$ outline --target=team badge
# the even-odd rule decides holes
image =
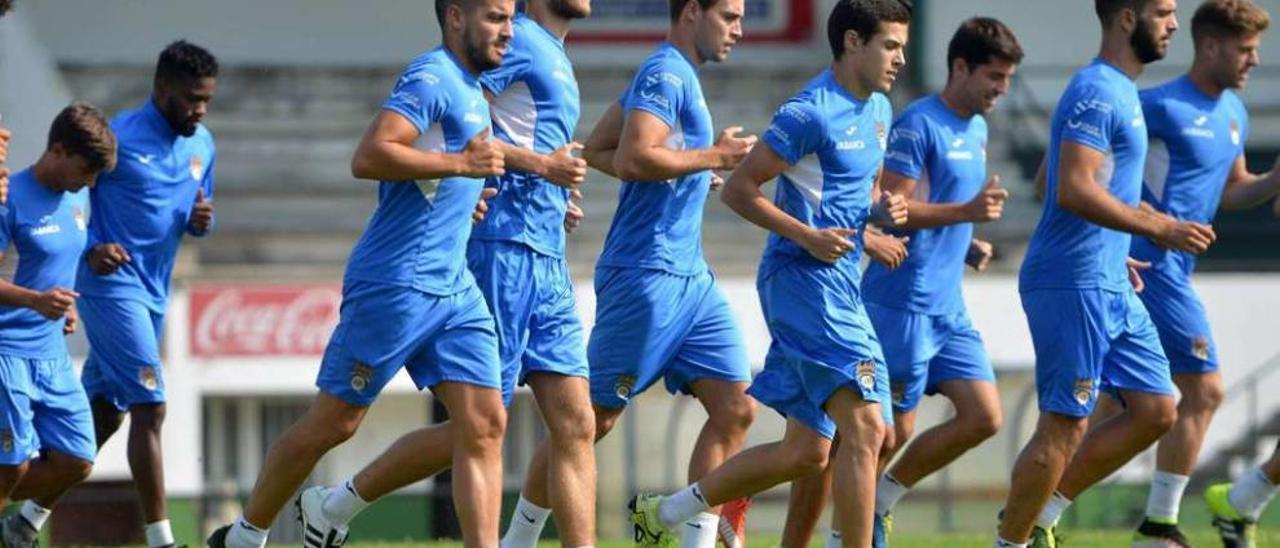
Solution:
[[[1230,124],[1230,136],[1232,144],[1236,146],[1240,145],[1241,141],[1241,134],[1238,122],[1237,120],[1233,119]]]
[[[204,164],[202,159],[197,155],[192,155],[190,162],[190,173],[193,179],[197,181],[201,180],[204,174]]]
[[[1074,396],[1077,402],[1081,405],[1087,405],[1093,397],[1095,392],[1094,383],[1093,379],[1081,379],[1076,381],[1074,388]]]
[[[359,393],[364,391],[368,385],[373,373],[372,368],[367,364],[358,361],[353,364],[353,370],[350,385],[352,389]]]
[[[857,365],[856,370],[856,375],[857,381],[865,390],[873,390],[875,387],[875,380],[876,374],[874,361],[866,361]]]
[[[4,428],[0,433],[0,451],[6,453],[10,453],[14,451],[15,440],[13,431],[9,428]]]
[[[891,385],[891,393],[892,403],[899,406],[903,405],[905,398],[906,384],[901,382],[893,382]]]
[[[1201,360],[1208,360],[1209,358],[1210,344],[1208,338],[1203,336],[1197,336],[1192,340],[1191,352],[1195,357]]]
[[[621,400],[628,400],[634,389],[636,377],[628,375],[619,377],[614,386],[615,393]]]
[[[159,383],[158,375],[153,367],[147,366],[142,366],[139,371],[139,381],[146,390],[151,391],[157,390]]]
[[[87,226],[86,220],[83,209],[77,206],[78,207],[73,207],[73,214],[77,228],[82,232],[86,230]]]
[[[887,130],[885,122],[876,122],[876,135],[881,149],[883,150],[887,148]]]

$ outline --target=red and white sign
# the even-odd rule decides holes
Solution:
[[[573,43],[617,44],[621,43],[644,44],[655,43],[663,39],[670,24],[668,0],[610,0],[593,4],[591,17],[575,23],[568,40]],[[816,0],[744,0],[745,13],[743,43],[805,43],[813,38]]]
[[[190,293],[190,340],[192,357],[294,356],[321,356],[338,320],[342,289],[338,285],[282,286],[265,285],[231,286],[195,286]]]

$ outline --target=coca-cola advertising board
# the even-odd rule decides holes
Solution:
[[[205,285],[193,287],[190,292],[190,352],[193,357],[321,356],[338,320],[341,297],[340,285]]]

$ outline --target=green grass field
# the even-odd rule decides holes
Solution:
[[[966,533],[944,534],[905,533],[889,537],[892,548],[989,548],[993,540],[990,534]],[[1129,546],[1131,538],[1129,531],[1071,531],[1065,533],[1064,546],[1071,548],[1117,548]],[[461,543],[440,542],[425,544],[401,543],[367,543],[351,542],[347,546],[357,548],[390,548],[409,547],[450,548],[461,546]],[[1187,532],[1196,548],[1213,548],[1221,545],[1213,530],[1192,530]],[[1273,531],[1260,531],[1258,545],[1263,547],[1280,545],[1280,533]],[[748,539],[748,547],[753,548],[773,548],[777,546],[777,538],[754,537]],[[628,548],[632,543],[621,541],[607,541],[600,544],[598,548]],[[539,548],[555,548],[559,545],[551,542],[542,542]],[[814,542],[814,547],[821,548],[822,544]]]

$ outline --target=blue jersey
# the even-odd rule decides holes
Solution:
[[[1121,202],[1136,208],[1140,198],[1144,163],[1148,148],[1146,126],[1136,86],[1126,73],[1099,59],[1077,73],[1062,96],[1052,120],[1050,145],[1048,150],[1046,198],[1042,216],[1034,233],[1020,273],[1020,289],[1099,289],[1118,292],[1131,290],[1126,263],[1130,246],[1131,234],[1097,225],[1059,207],[1055,198],[1059,182],[1060,147],[1065,143],[1074,143],[1094,149],[1106,156],[1100,173],[1094,175],[1097,181]]]
[[[597,267],[639,267],[660,270],[679,275],[694,275],[708,270],[702,251],[701,232],[704,205],[710,188],[711,171],[705,170],[665,181],[624,181],[621,186],[619,203],[598,262]],[[665,122],[671,130],[665,145],[674,150],[693,150],[709,148],[713,143],[713,123],[700,86],[696,66],[673,45],[665,42],[642,64],[620,103],[626,116],[639,110],[648,113]]]
[[[1205,95],[1188,77],[1184,76],[1158,87],[1142,91],[1140,95],[1146,120],[1150,144],[1146,165],[1142,198],[1158,210],[1181,220],[1209,224],[1218,209],[1225,185],[1234,164],[1244,153],[1244,145],[1248,132],[1248,114],[1242,101],[1229,89],[1216,98]],[[1136,259],[1162,263],[1168,254],[1182,255],[1181,267],[1189,275],[1195,264],[1195,256],[1185,252],[1164,250],[1145,237],[1134,237],[1131,252]]]
[[[212,134],[201,124],[190,138],[178,135],[158,110],[151,99],[138,109],[123,112],[112,121],[111,127],[118,139],[118,161],[115,170],[100,175],[91,193],[92,213],[89,224],[89,246],[105,243],[119,243],[132,258],[110,275],[102,276],[93,272],[86,261],[81,261],[76,288],[82,295],[142,301],[155,312],[163,312],[167,303],[170,280],[181,239],[188,231],[188,222],[199,190],[203,189],[206,200],[213,200],[215,149]]]
[[[378,204],[365,231],[351,253],[345,276],[346,281],[358,280],[413,288],[432,295],[449,296],[467,289],[475,282],[466,267],[465,248],[472,226],[471,216],[484,184],[483,179],[456,176],[433,180],[379,182]],[[490,127],[490,112],[477,78],[465,70],[447,49],[437,48],[414,59],[399,78],[392,93],[381,108],[400,114],[415,126],[419,133],[416,148],[437,152],[460,153],[470,139]]]
[[[54,192],[39,183],[31,168],[11,177],[7,206],[0,206],[0,253],[11,245],[16,249],[18,265],[12,282],[18,286],[40,292],[56,288],[72,289],[75,285],[77,264],[83,254],[87,240],[88,191],[71,192]],[[47,359],[65,357],[67,353],[63,330],[64,320],[50,320],[31,309],[0,306],[0,355]]]
[[[513,22],[514,34],[501,66],[482,75],[479,82],[494,97],[491,106],[495,136],[512,144],[544,155],[552,152],[571,142],[580,114],[579,90],[572,66],[566,54],[563,41],[529,17],[521,14]],[[488,201],[489,208],[485,221],[474,227],[472,237],[476,239],[520,242],[545,255],[563,258],[565,251],[565,235],[563,223],[568,202],[569,191],[550,182],[535,174],[508,169],[503,176],[489,179],[485,184],[498,188],[498,194]]]
[[[854,97],[838,83],[831,71],[827,70],[809,82],[805,89],[779,107],[761,140],[791,166],[778,179],[775,203],[788,214],[808,225],[818,228],[852,228],[861,235],[872,206],[872,189],[883,163],[889,125],[892,119],[892,108],[886,96],[877,93],[864,100]],[[765,247],[759,275],[762,279],[778,268],[795,261],[825,266],[796,243],[772,232]],[[857,289],[861,276],[859,261],[863,250],[862,237],[852,237],[857,247],[838,261],[835,265]]]
[[[917,100],[894,123],[885,157],[885,170],[917,181],[912,200],[933,203],[959,203],[971,201],[983,188],[986,176],[987,123],[981,114],[962,119],[936,95]],[[909,237],[907,259],[898,269],[890,269],[874,261],[867,269],[863,286],[865,300],[887,307],[930,315],[952,314],[965,309],[961,288],[966,256],[973,236],[973,224],[968,222],[901,233]]]

